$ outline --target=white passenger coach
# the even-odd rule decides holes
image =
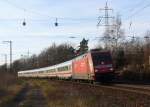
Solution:
[[[40,78],[45,77],[49,77],[53,78],[51,77],[56,77],[68,79],[72,77],[72,60],[59,64],[48,67],[41,68],[29,70],[21,71],[18,72],[18,77],[42,77]]]

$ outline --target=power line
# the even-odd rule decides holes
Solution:
[[[143,7],[139,9],[129,16],[128,17],[126,20],[128,20],[133,17],[140,13],[141,12],[145,9],[149,7],[150,7],[150,3],[148,4]]]
[[[72,21],[77,20],[77,21],[80,20],[78,21],[85,20],[96,20],[96,18],[75,18],[67,17],[63,17],[53,16],[53,17],[46,14],[41,13],[36,11],[30,10],[20,6],[14,3],[9,1],[10,0],[2,0],[5,2],[9,4],[10,5],[14,6],[16,8],[21,10],[25,12],[31,13],[37,15],[46,17],[50,19],[56,19],[57,18],[63,20],[74,20]]]
[[[46,14],[41,13],[36,11],[30,10],[20,6],[14,3],[9,1],[10,0],[4,0],[2,1],[8,3],[8,4],[13,6],[18,9],[23,10],[25,12],[31,13],[36,15],[43,16],[47,17],[51,19],[56,19],[56,18],[64,20],[80,20],[78,21],[83,20],[95,20],[95,18],[78,18],[64,17],[57,17],[55,16],[53,17]],[[106,4],[105,8],[105,13],[106,17],[99,17],[99,20],[98,24],[99,26],[103,18],[105,18],[105,24],[108,22],[108,20],[107,22],[108,18],[112,18],[113,17],[108,17],[107,15],[109,10],[111,10],[113,9],[109,9],[107,5]],[[139,9],[131,15],[125,20],[127,20],[132,17],[137,15],[138,13],[142,11],[146,8],[150,6],[150,4],[147,5]],[[135,10],[135,7],[136,7],[142,4],[143,2],[143,0],[142,0],[134,7],[129,10]],[[104,9],[100,9],[100,10],[104,10]],[[107,2],[105,3],[107,4]]]
[[[129,11],[133,11],[134,10],[138,7],[142,5],[145,1],[148,1],[146,0],[142,1],[144,0],[140,0],[136,5],[129,10]]]
[[[143,0],[145,1],[141,0],[140,1],[131,7],[124,7],[123,10],[124,8],[123,13],[129,12],[133,11],[132,12],[137,9],[138,6],[138,9],[141,5],[142,7],[142,4],[146,1],[148,0]],[[125,8],[127,9],[124,9]]]
[[[15,7],[16,8],[21,10],[25,12],[27,12],[38,15],[43,16],[49,17],[49,15],[44,14],[34,11],[27,9],[18,5],[14,3],[9,1],[10,0],[3,0],[3,2],[4,2]]]

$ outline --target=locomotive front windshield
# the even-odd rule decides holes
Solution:
[[[93,64],[96,66],[102,63],[102,62],[107,63],[112,62],[112,59],[110,54],[108,53],[92,53]]]

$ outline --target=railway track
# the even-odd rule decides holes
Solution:
[[[146,95],[150,96],[150,86],[147,86],[143,85],[145,86],[139,85],[135,85],[121,84],[114,84],[110,86],[102,85],[100,85],[100,87],[112,89],[123,91],[134,93]]]
[[[123,91],[133,93],[141,94],[150,96],[150,85],[133,85],[129,84],[131,85],[127,84],[104,84],[106,85],[97,82],[93,84],[89,83],[80,82],[66,81],[60,80],[63,82],[72,83],[78,85],[84,85],[97,88],[111,89],[114,90]],[[58,81],[60,81],[59,79]]]

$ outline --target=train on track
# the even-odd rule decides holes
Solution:
[[[47,67],[35,69],[30,70],[20,71],[18,73],[18,77],[30,77],[47,78],[51,78],[68,79],[79,80],[94,81],[103,82],[110,81],[113,79],[114,75],[114,71],[111,54],[110,52],[106,51],[91,50],[84,54],[76,57],[73,59],[69,61],[64,62],[59,64]]]

